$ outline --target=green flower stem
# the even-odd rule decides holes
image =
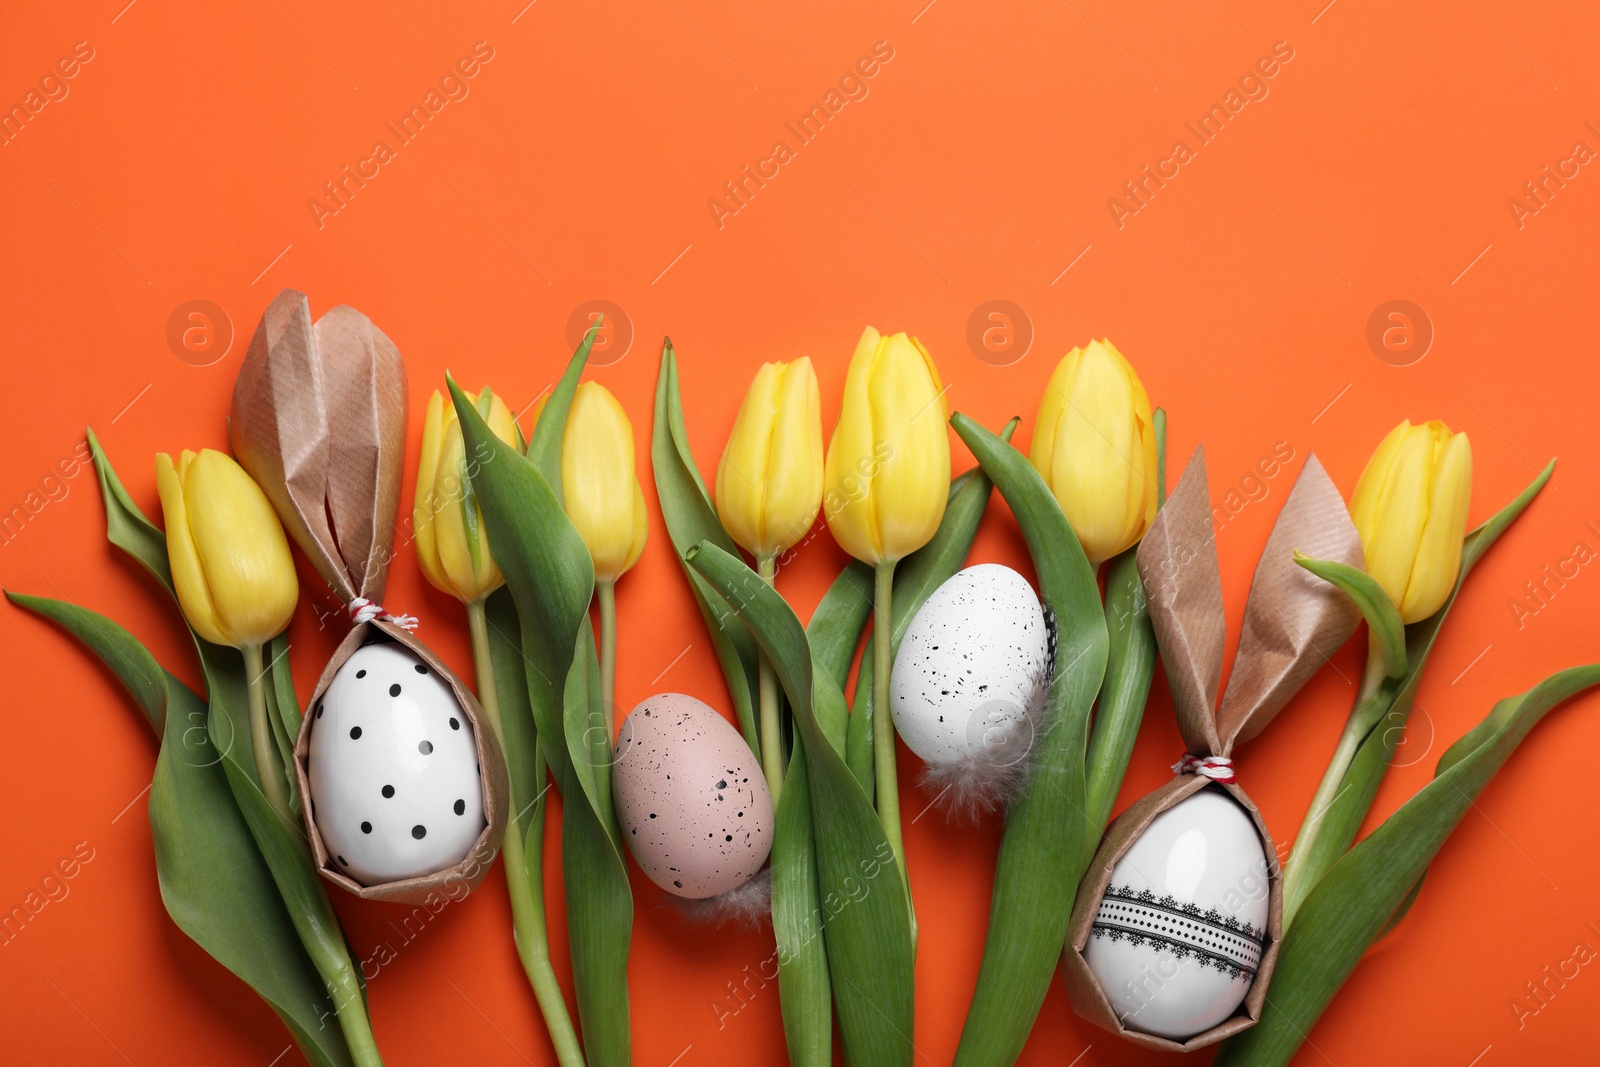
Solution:
[[[872,726],[876,800],[880,822],[904,876],[906,871],[897,782],[895,735],[889,701],[889,686],[892,667],[892,595],[895,560],[878,562],[875,569],[874,619],[873,641],[874,655]]]
[[[303,938],[308,952],[327,985],[346,1044],[357,1067],[383,1067],[383,1061],[377,1047],[368,1012],[354,966],[342,942],[331,946],[316,940]]]
[[[596,581],[596,593],[599,605],[600,625],[600,652],[601,698],[605,727],[605,742],[608,749],[615,739],[616,616],[615,595],[615,578],[606,578]]]
[[[276,746],[266,708],[265,672],[261,644],[251,644],[240,649],[244,660],[247,683],[249,718],[254,759],[261,790],[271,804],[290,826],[298,827],[298,822],[291,813],[283,768],[279,765]]]
[[[771,662],[765,654],[761,654],[759,660],[759,730],[762,762],[774,810],[778,808],[785,772],[785,764],[780,731],[778,682]],[[775,586],[775,569],[773,556],[758,557],[758,572],[769,586]]]
[[[522,965],[538,1002],[561,1067],[583,1067],[584,1060],[576,1033],[551,962],[544,907],[543,885],[538,875],[542,872],[542,856],[533,856],[531,869],[526,853],[520,816],[526,801],[515,794],[514,786],[510,800],[514,815],[501,847],[513,915],[514,939]],[[484,603],[481,599],[466,604],[479,701],[503,749],[505,743],[497,690],[490,654],[490,643]],[[536,764],[543,770],[536,743]]]
[[[1384,657],[1374,647],[1369,653],[1363,684],[1332,758],[1311,803],[1284,870],[1283,908],[1282,928],[1287,931],[1295,914],[1324,871],[1309,871],[1306,866],[1323,819],[1346,785],[1346,776],[1358,750],[1379,717],[1382,706],[1393,699],[1393,689],[1382,686],[1388,669]]]

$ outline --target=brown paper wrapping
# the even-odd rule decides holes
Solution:
[[[313,323],[306,295],[286,288],[267,307],[238,374],[230,417],[230,438],[236,457],[267,495],[288,532],[338,596],[347,603],[358,597],[381,602],[394,539],[405,442],[406,382],[403,362],[395,345],[360,312],[342,305]],[[405,645],[449,685],[473,728],[481,774],[485,827],[466,857],[457,865],[430,875],[363,887],[336,868],[316,825],[306,772],[312,717],[304,715],[295,748],[296,775],[301,793],[307,834],[321,875],[361,898],[424,904],[432,894],[470,892],[488,872],[506,827],[509,791],[503,755],[472,691],[412,633],[382,619],[353,626],[321,673],[309,705],[314,707],[345,660],[364,644],[385,638]]]
[[[1088,1020],[1145,1047],[1187,1052],[1210,1045],[1253,1025],[1259,1018],[1278,952],[1282,909],[1281,873],[1271,835],[1254,804],[1239,785],[1214,783],[1200,775],[1181,774],[1131,806],[1111,824],[1079,886],[1061,963],[1073,1010]],[[1197,448],[1173,493],[1159,513],[1138,550],[1138,564],[1182,736],[1191,754],[1229,756],[1235,744],[1257,735],[1356,628],[1360,614],[1346,595],[1293,563],[1294,550],[1360,567],[1364,562],[1359,538],[1339,493],[1313,454],[1299,475],[1263,551],[1248,594],[1239,647],[1220,709],[1216,706],[1227,630],[1202,448]],[[1230,794],[1252,816],[1269,862],[1268,938],[1253,983],[1237,1013],[1216,1026],[1180,1042],[1124,1028],[1083,955],[1114,866],[1158,815],[1213,783]]]

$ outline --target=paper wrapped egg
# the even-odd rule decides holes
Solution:
[[[612,782],[620,828],[636,863],[653,882],[673,895],[694,899],[710,898],[745,884],[761,870],[770,852],[774,825],[773,807],[759,761],[740,733],[712,708],[688,695],[670,693],[653,696],[636,706],[623,723],[616,746]]]
[[[312,712],[307,772],[315,823],[329,854],[340,870],[366,886],[435,873],[463,861],[484,827],[483,792],[472,725],[459,706],[452,689],[408,649],[397,643],[374,643],[358,648],[342,665]]]
[[[896,729],[912,751],[933,767],[977,763],[1003,767],[1019,763],[1032,743],[1034,707],[1049,678],[1051,637],[1040,602],[1029,582],[1017,571],[999,564],[980,564],[957,572],[936,589],[915,614],[902,639],[894,661],[889,699]]]
[[[1266,945],[1270,887],[1265,849],[1259,831],[1248,813],[1222,789],[1211,785],[1156,816],[1116,864],[1096,915],[1083,956],[1125,1028],[1180,1041],[1205,1031],[1233,1015],[1249,991]]]

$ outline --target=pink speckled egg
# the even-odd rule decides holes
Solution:
[[[740,734],[725,718],[703,702],[685,694],[667,693],[649,697],[634,708],[624,722],[616,746],[612,782],[619,823],[635,861],[651,880],[671,894],[694,899],[713,897],[744,884],[759,872],[767,860],[773,838],[774,816],[770,795],[756,756]]]

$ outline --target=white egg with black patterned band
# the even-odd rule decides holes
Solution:
[[[1213,784],[1157,815],[1117,862],[1095,918],[1083,956],[1125,1028],[1180,1041],[1206,1031],[1236,1013],[1250,988],[1266,945],[1270,890],[1266,852],[1255,820],[1226,792]]]

